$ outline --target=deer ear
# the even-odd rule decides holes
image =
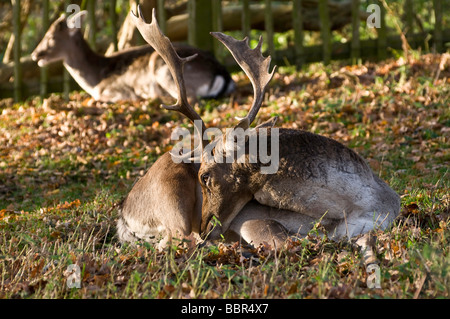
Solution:
[[[267,128],[267,127],[271,128],[275,126],[278,119],[278,116],[275,116],[260,124],[255,127],[256,129],[263,128]]]
[[[243,117],[245,118],[238,118],[239,120],[238,124],[234,127],[234,129],[241,128],[244,130],[246,130],[248,129],[250,124],[249,121],[248,117]]]
[[[249,121],[247,117],[241,119],[240,120],[236,126],[235,125],[233,129],[227,131],[224,137],[223,136],[222,146],[225,151],[225,152],[229,152],[231,153],[235,152],[238,148],[244,146],[242,145],[237,145],[236,140],[237,142],[237,137],[241,134],[243,134],[245,143],[247,142],[249,138],[248,131],[249,125]]]
[[[83,10],[68,17],[66,21],[69,32],[72,37],[81,27],[86,19],[88,11],[84,10]]]

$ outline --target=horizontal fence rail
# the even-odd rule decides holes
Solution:
[[[227,2],[219,0],[187,0],[187,13],[169,17],[165,0],[142,1],[156,6],[159,23],[163,31],[173,40],[183,40],[194,46],[214,52],[219,59],[232,69],[236,67],[229,55],[224,57],[225,51],[222,46],[209,35],[209,31],[239,31],[241,35],[250,37],[255,27],[264,35],[267,51],[278,65],[288,64],[300,67],[306,63],[317,62],[328,63],[332,60],[348,59],[352,64],[364,59],[386,59],[389,55],[389,48],[396,50],[404,49],[402,38],[403,34],[412,49],[420,47],[428,49],[432,47],[437,52],[443,52],[450,41],[450,29],[443,29],[443,14],[450,14],[447,0],[434,0],[431,15],[435,21],[433,30],[414,32],[415,15],[414,10],[415,0],[404,0],[404,23],[395,35],[388,35],[386,16],[393,13],[385,9],[390,7],[385,0],[374,0],[370,1],[352,0],[333,2],[327,0],[255,1],[244,0]],[[80,88],[59,62],[40,69],[27,55],[22,56],[21,37],[24,27],[21,16],[21,0],[11,0],[12,8],[12,35],[14,43],[13,61],[0,65],[0,98],[13,98],[18,101],[33,95],[45,96],[52,92],[63,92],[68,98],[69,90]],[[107,11],[110,20],[107,24],[110,28],[112,51],[118,51],[118,1],[98,2],[94,0],[83,0],[80,5],[89,12],[87,22],[88,27],[87,41],[95,51],[97,42],[97,31],[96,23],[99,12]],[[342,13],[343,3],[351,18],[347,22],[350,27],[351,40],[345,43],[332,42],[332,31],[343,27],[338,15]],[[292,44],[285,49],[277,49],[274,41],[276,32],[292,31]],[[49,26],[50,9],[49,0],[42,0],[42,35]],[[321,44],[305,45],[305,35],[307,31],[320,33]],[[360,27],[364,26],[376,29],[377,38],[361,40]],[[312,20],[309,15],[317,9],[317,18]],[[71,1],[65,0],[63,5],[67,8]],[[361,18],[361,11],[366,14],[365,19]],[[34,72],[38,77],[28,76]],[[365,5],[367,10],[361,10]],[[136,1],[130,0],[131,5]]]

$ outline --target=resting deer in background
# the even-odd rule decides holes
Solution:
[[[249,137],[245,139],[244,145],[235,143],[232,132],[225,139],[215,138],[210,145],[200,136],[204,150],[198,174],[203,196],[200,234],[202,238],[215,239],[228,230],[242,210],[250,201],[255,200],[260,204],[277,209],[270,218],[294,233],[301,220],[321,220],[323,225],[333,239],[349,238],[367,233],[377,228],[385,229],[399,213],[400,205],[400,198],[391,188],[374,173],[362,158],[349,148],[331,139],[301,130],[270,128],[264,130],[268,144],[275,143],[279,146],[276,153],[278,165],[276,171],[270,174],[263,174],[267,163],[258,158],[255,162],[250,160],[254,154],[250,154],[248,142],[252,134],[261,135],[263,131],[259,128],[249,130],[250,125],[254,120],[262,104],[264,91],[274,72],[268,73],[270,58],[263,58],[261,54],[261,40],[256,49],[249,49],[248,38],[240,41],[221,33],[211,33],[226,46],[250,79],[254,89],[254,100],[249,112],[245,118],[241,119],[235,128],[246,130]],[[154,15],[151,24],[146,23],[138,8],[139,18],[135,17],[136,25],[146,41],[159,53],[169,67],[178,89],[178,97],[176,105],[164,107],[182,113],[195,123],[200,121],[203,130],[205,124],[187,101],[183,75],[183,66],[196,56],[180,58],[173,48],[169,40],[161,33]],[[245,161],[228,162],[220,160],[243,150]],[[180,156],[185,160],[193,156],[195,152]],[[283,210],[287,215],[276,215],[277,210]],[[362,246],[367,246],[367,240],[357,243]],[[214,216],[220,223],[212,223]],[[272,145],[266,145],[267,149],[272,149]],[[271,140],[276,135],[278,139]]]
[[[67,18],[64,14],[52,24],[42,40],[32,53],[32,58],[41,67],[53,62],[62,60],[64,65],[71,75],[80,86],[84,90],[96,100],[106,102],[116,102],[122,100],[135,100],[168,96],[176,97],[176,88],[167,67],[152,47],[147,45],[118,52],[110,56],[105,57],[94,52],[85,40],[80,28],[75,27],[75,21],[83,22],[88,11],[82,11]],[[229,94],[235,89],[235,84],[226,69],[210,54],[189,46],[178,44],[175,49],[180,56],[189,56],[197,53],[198,58],[185,66],[190,71],[186,73],[186,90],[189,98],[215,98]]]

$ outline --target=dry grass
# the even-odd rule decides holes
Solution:
[[[276,254],[267,247],[243,249],[238,245],[213,244],[191,251],[175,247],[159,252],[145,242],[134,246],[120,246],[115,235],[116,210],[111,208],[130,188],[135,179],[159,156],[171,147],[170,132],[181,120],[178,116],[159,109],[156,101],[146,108],[144,103],[113,105],[87,105],[84,94],[74,93],[68,105],[56,95],[46,100],[33,99],[21,105],[3,103],[0,127],[0,298],[373,298],[450,298],[449,220],[449,94],[450,73],[448,63],[438,72],[442,55],[423,55],[405,61],[399,60],[353,67],[311,65],[300,74],[288,69],[281,70],[271,85],[265,106],[258,117],[262,121],[278,113],[283,127],[302,128],[331,137],[353,148],[368,160],[370,164],[402,197],[402,213],[390,230],[378,231],[376,242],[381,289],[368,288],[368,276],[360,255],[346,242],[333,242],[312,232],[307,238],[290,242],[286,249]],[[248,83],[242,75],[236,75],[240,89],[232,104],[229,99],[205,102],[203,115],[210,125],[224,127],[234,124],[233,118],[249,105]],[[67,266],[77,264],[81,270],[81,288],[67,288]]]

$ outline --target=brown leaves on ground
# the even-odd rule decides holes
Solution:
[[[431,174],[447,169],[449,156],[448,140],[450,133],[448,107],[449,62],[441,55],[428,54],[408,62],[402,59],[378,64],[339,67],[329,71],[314,65],[305,73],[285,73],[282,69],[276,76],[269,89],[265,105],[261,110],[257,121],[261,122],[276,114],[280,116],[280,124],[285,127],[301,128],[331,137],[350,146],[363,155],[376,171],[403,173],[411,168],[420,174]],[[160,109],[158,101],[150,102],[108,104],[98,103],[88,106],[85,102],[86,94],[71,94],[71,102],[66,102],[59,96],[53,95],[41,103],[39,99],[30,100],[27,104],[3,108],[0,118],[0,190],[1,209],[13,203],[16,209],[35,207],[33,194],[41,194],[41,206],[67,200],[67,188],[71,184],[107,183],[123,192],[137,177],[141,176],[154,160],[175,143],[169,139],[173,129],[183,123],[191,124],[177,114]],[[203,116],[209,126],[228,127],[236,123],[233,117],[245,114],[250,101],[248,80],[241,74],[235,77],[241,88],[229,103],[205,102]],[[398,157],[408,163],[408,169],[393,162]],[[90,196],[89,192],[76,189],[77,197]],[[117,176],[122,179],[116,184]]]
[[[303,73],[281,69],[272,82],[256,122],[262,122],[274,115],[279,115],[279,126],[303,129],[331,137],[351,147],[367,159],[370,166],[402,196],[403,209],[392,230],[376,232],[377,255],[381,273],[381,289],[368,289],[367,284],[368,275],[358,252],[346,241],[336,243],[312,233],[302,240],[289,241],[281,252],[274,252],[267,244],[254,248],[243,248],[238,244],[216,244],[195,250],[174,247],[160,253],[145,243],[130,247],[119,246],[115,237],[116,210],[111,210],[112,204],[127,193],[133,183],[162,154],[173,146],[170,136],[174,128],[181,125],[192,128],[190,123],[177,114],[160,109],[158,100],[150,102],[106,104],[86,101],[87,94],[73,93],[70,102],[65,102],[58,94],[41,101],[37,98],[20,105],[0,104],[0,262],[3,268],[0,297],[89,298],[344,298],[373,297],[432,298],[449,296],[449,189],[448,180],[450,123],[449,102],[450,66],[446,55],[429,55],[354,66],[333,65],[326,68],[318,64],[309,66]],[[250,84],[243,74],[236,74],[239,90],[233,98],[219,101],[205,101],[197,108],[209,126],[229,127],[236,123],[235,116],[244,116],[251,103]],[[82,290],[66,290],[64,272],[69,264],[77,264],[82,270]]]

